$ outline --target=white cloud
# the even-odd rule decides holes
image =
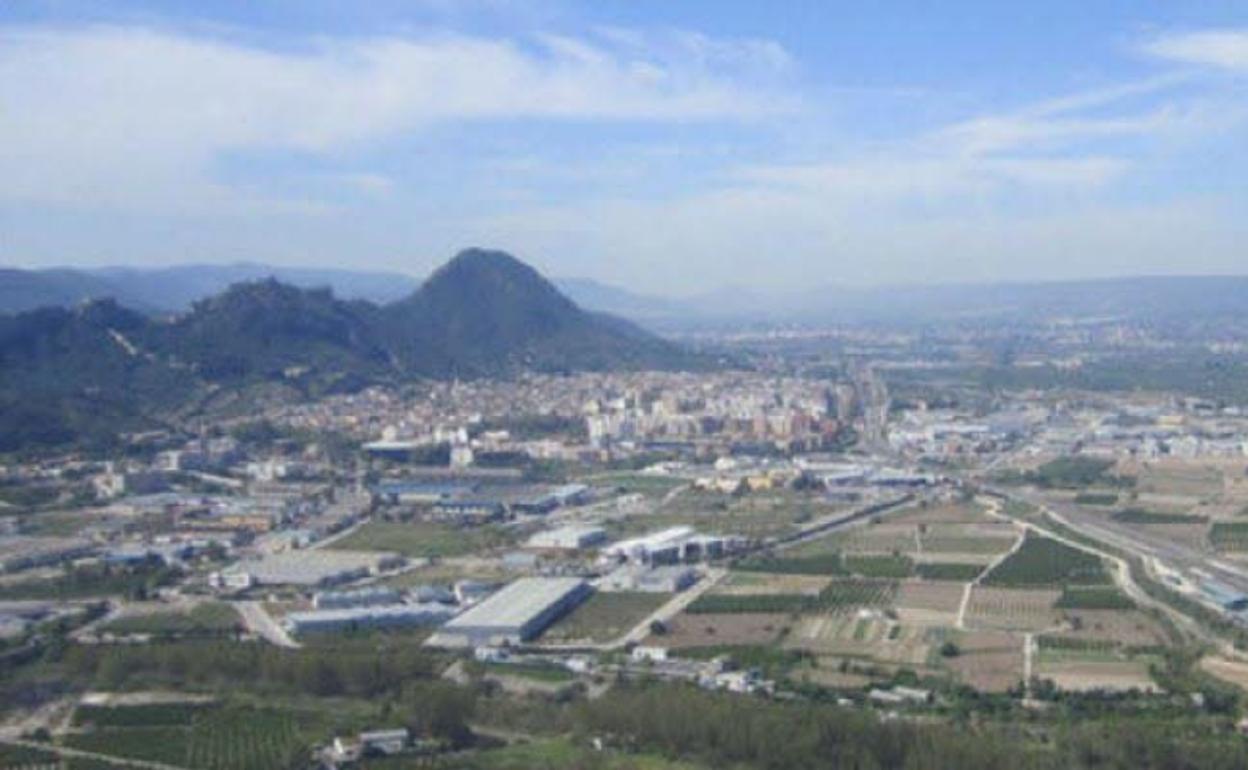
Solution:
[[[1216,67],[1248,74],[1248,28],[1218,29],[1165,35],[1151,41],[1142,47],[1145,52],[1160,58],[1183,63]]]
[[[791,107],[773,91],[738,86],[733,76],[721,74],[696,47],[669,46],[649,51],[634,43],[625,50],[608,40],[548,38],[530,46],[515,41],[457,36],[319,41],[300,51],[277,51],[150,29],[94,27],[73,29],[15,28],[0,31],[0,115],[0,195],[17,200],[163,210],[171,208],[253,206],[258,200],[237,200],[237,191],[213,180],[212,165],[230,151],[278,148],[321,154],[422,129],[438,122],[516,118],[655,121],[752,120]]]

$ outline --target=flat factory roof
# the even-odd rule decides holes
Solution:
[[[446,624],[443,628],[448,631],[464,628],[519,628],[552,605],[562,600],[585,584],[583,580],[576,578],[546,578],[533,577],[518,579]]]

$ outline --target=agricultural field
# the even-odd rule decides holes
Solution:
[[[1112,642],[1127,647],[1148,647],[1165,646],[1173,643],[1171,635],[1161,623],[1151,616],[1141,611],[1093,610],[1063,611],[1064,629],[1054,636],[1069,639]]]
[[[922,667],[928,659],[930,652],[923,628],[901,624],[878,612],[863,611],[858,613],[842,613],[827,615],[810,615],[803,618],[785,640],[786,648],[806,651],[816,655],[868,659],[883,663]]]
[[[206,602],[185,611],[162,609],[157,611],[121,617],[100,627],[100,631],[122,635],[133,634],[144,634],[156,636],[218,636],[232,634],[244,628],[234,607],[224,602]]]
[[[1092,610],[1131,610],[1136,607],[1135,602],[1115,586],[1073,586],[1064,588],[1056,604],[1057,608],[1065,610],[1077,609]]]
[[[974,632],[949,634],[948,640],[956,644],[960,652],[957,656],[944,659],[944,663],[962,682],[983,692],[996,693],[1004,692],[1020,683],[1024,675],[1024,641],[1022,636],[1000,631],[972,631]]]
[[[902,512],[889,516],[889,521],[899,524],[905,523],[912,524],[924,523],[929,525],[938,524],[972,524],[992,521],[982,505],[972,501],[950,502],[931,504],[922,504]]]
[[[1209,544],[1216,550],[1222,552],[1241,552],[1248,551],[1248,522],[1215,522],[1209,532]]]
[[[801,574],[732,571],[721,583],[714,588],[714,593],[734,596],[768,594],[799,594],[815,597],[830,584],[832,578],[815,575]]]
[[[1084,585],[1109,584],[1111,578],[1101,558],[1058,541],[1028,532],[1021,546],[985,576],[982,582],[986,585],[1006,587],[1032,587],[1073,584]]]
[[[549,628],[541,638],[542,642],[560,643],[584,641],[594,643],[610,641],[626,633],[670,599],[668,594],[598,591]]]
[[[769,573],[801,575],[842,575],[847,574],[843,559],[838,551],[805,555],[789,555],[789,553],[774,555],[761,554],[738,561],[734,566],[735,570]]]
[[[902,621],[910,624],[935,626],[942,625],[950,626],[954,624],[965,588],[964,584],[947,582],[937,583],[914,581],[905,581],[900,584],[896,600],[896,611]]]
[[[686,609],[685,614],[694,615],[747,614],[774,614],[797,613],[814,608],[819,598],[801,594],[755,594],[739,595],[716,593],[709,593],[699,597]]]
[[[1012,524],[1001,522],[984,522],[982,523],[951,523],[926,525],[920,535],[921,552],[925,554],[932,553],[955,554],[974,554],[997,555],[1007,552],[1018,541],[1018,532]]]
[[[1062,617],[1054,607],[1062,592],[1056,589],[1024,589],[987,587],[977,584],[972,589],[965,620],[968,627],[1009,631],[1038,631],[1056,626]]]
[[[911,524],[884,523],[861,526],[823,538],[823,548],[833,547],[847,554],[870,554],[913,553],[919,549],[918,528]],[[805,549],[803,545],[793,550],[800,553]],[[817,540],[808,545],[822,542]]]
[[[1055,658],[1046,652],[1039,655],[1033,663],[1033,676],[1053,681],[1060,689],[1074,692],[1099,691],[1127,691],[1131,690],[1154,691],[1158,689],[1150,674],[1150,666],[1155,660],[1144,656],[1128,659],[1116,659],[1105,655],[1100,659],[1081,659],[1076,655]]]
[[[1213,655],[1208,655],[1202,658],[1199,665],[1203,671],[1220,680],[1234,685],[1248,691],[1248,664]]]
[[[844,561],[847,571],[853,574],[870,578],[888,578],[897,579],[909,577],[914,574],[915,567],[913,561],[909,557],[881,554],[857,554],[847,556]]]
[[[1208,523],[1208,517],[1186,514],[1153,511],[1142,508],[1133,507],[1119,510],[1110,515],[1111,519],[1121,523],[1137,525],[1164,525],[1187,524],[1202,525]]]
[[[698,614],[682,613],[668,622],[665,634],[649,636],[645,643],[658,645],[673,649],[697,648],[718,645],[768,645],[774,643],[791,628],[792,622],[788,614]]]
[[[820,594],[818,600],[819,609],[826,612],[845,612],[863,607],[880,608],[891,606],[894,602],[898,588],[897,582],[892,580],[867,579],[863,578],[838,578],[832,580]]]
[[[491,525],[476,527],[457,527],[447,524],[432,522],[395,522],[376,520],[366,523],[354,532],[328,547],[339,550],[390,551],[414,558],[447,557],[458,556],[495,548],[503,548],[514,544],[521,535],[515,530]]]
[[[925,580],[936,581],[943,581],[966,582],[976,579],[985,569],[987,565],[970,563],[946,562],[922,562],[915,565],[916,574]]]
[[[288,713],[265,709],[214,706],[142,706],[91,707],[83,716],[75,716],[75,723],[88,726],[85,731],[68,734],[64,740],[65,746],[112,756],[207,770],[258,770],[287,765],[305,750],[311,739],[302,735],[297,719]]]

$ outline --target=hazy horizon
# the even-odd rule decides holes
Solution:
[[[10,3],[0,16],[0,264],[34,268],[259,263],[277,266],[402,272],[418,280],[467,244],[504,248],[555,278],[585,278],[643,294],[678,298],[735,286],[771,293],[805,288],[1052,281],[1164,275],[1242,275],[1247,228],[1248,11],[1217,2],[1077,4],[1064,0],[1034,10],[966,0],[933,10],[915,2],[872,7],[792,2],[778,12],[750,3],[389,2],[158,3],[128,0],[99,4],[71,1]]]

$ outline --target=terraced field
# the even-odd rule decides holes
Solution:
[[[1022,589],[986,587],[981,585],[973,587],[967,611],[966,620],[967,625],[974,628],[994,629],[1012,631],[1037,631],[1053,627],[1060,622],[1060,614],[1054,607],[1062,592],[1055,589]]]

